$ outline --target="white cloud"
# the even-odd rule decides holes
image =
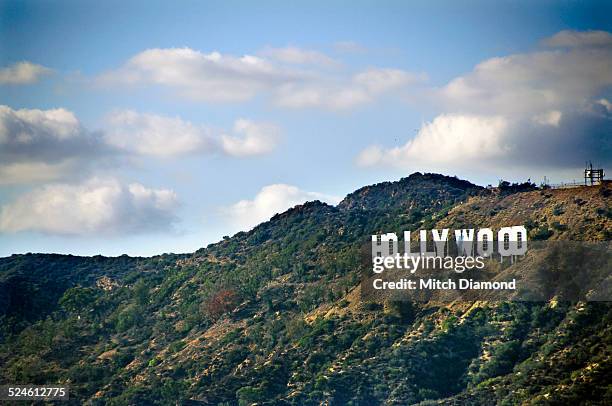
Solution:
[[[559,111],[554,110],[534,116],[534,121],[542,125],[548,125],[558,127],[563,114]]]
[[[120,69],[103,75],[98,79],[103,83],[145,84],[155,84],[178,89],[181,95],[195,100],[229,102],[244,101],[253,98],[258,92],[275,85],[300,78],[296,72],[282,69],[262,58],[250,55],[239,57],[214,52],[207,54],[187,48],[171,48],[167,49],[148,49],[134,56]]]
[[[125,185],[114,179],[93,178],[79,185],[59,184],[51,184],[22,195],[13,202],[3,206],[0,212],[0,231],[7,233],[30,231],[52,234],[73,235],[123,234],[151,231],[169,230],[176,219],[173,212],[177,205],[177,196],[173,191],[165,189],[149,189],[137,183]]]
[[[281,62],[291,64],[306,65],[311,64],[326,67],[336,67],[340,65],[340,63],[334,59],[320,52],[312,50],[304,49],[292,46],[281,48],[267,48],[261,53],[264,55]]]
[[[509,146],[505,144],[508,125],[507,121],[502,117],[453,115],[442,115],[437,117],[431,122],[423,125],[414,139],[409,140],[404,146],[386,150],[375,146],[366,149],[357,157],[357,163],[362,166],[369,166],[379,164],[386,164],[392,166],[398,166],[413,167],[429,163],[459,164],[466,162],[474,163],[479,160],[487,160],[499,157],[508,152]]]
[[[289,84],[279,88],[276,97],[277,105],[289,108],[323,108],[331,110],[347,110],[371,102],[384,93],[391,92],[421,81],[425,79],[423,75],[416,75],[399,69],[370,68],[352,76],[349,82],[338,81],[316,84]]]
[[[66,159],[56,163],[34,162],[20,162],[0,165],[0,185],[22,184],[26,183],[54,181],[61,179],[72,173],[76,173],[81,169],[75,159]]]
[[[61,141],[78,137],[82,130],[78,120],[73,113],[64,109],[39,110],[35,109],[31,110],[26,109],[14,110],[7,106],[0,106],[0,141],[4,144],[12,143],[17,144],[32,144],[43,138],[49,138]]]
[[[41,76],[51,73],[52,70],[43,66],[29,62],[23,61],[0,69],[0,85],[5,84],[16,85],[31,84],[37,82]]]
[[[117,111],[107,116],[107,127],[101,131],[95,132],[86,130],[73,113],[62,108],[46,110],[26,109],[16,110],[0,105],[0,184],[19,184],[64,179],[84,178],[96,166],[115,164],[123,157],[131,155],[171,158],[194,154],[208,154],[219,153],[234,157],[244,157],[271,153],[280,141],[280,129],[271,123],[239,119],[234,123],[233,132],[227,133],[202,125],[194,124],[179,117],[171,117],[131,111]]]
[[[480,63],[469,74],[453,79],[449,84],[434,92],[435,101],[440,103],[444,109],[459,112],[503,114],[538,114],[554,110],[563,111],[569,108],[574,108],[598,95],[601,91],[612,85],[612,43],[611,46],[595,48],[576,46],[569,49],[557,49],[492,58]]]
[[[363,87],[369,94],[377,94],[396,89],[414,82],[426,80],[426,76],[421,74],[417,75],[398,69],[391,69],[371,68],[357,74],[353,78],[353,83],[357,86]]]
[[[202,125],[197,125],[177,117],[171,117],[131,111],[120,111],[111,114],[104,138],[109,145],[124,151],[141,155],[163,157],[173,157],[199,153],[211,153],[218,152],[235,157],[243,157],[266,154],[272,152],[276,147],[280,139],[278,127],[270,123],[260,123],[245,119],[239,119],[235,121],[233,135],[227,134],[217,135],[214,130]]]
[[[292,47],[282,48],[269,48],[263,51],[261,56],[246,55],[239,57],[214,52],[206,54],[189,48],[149,49],[130,58],[121,68],[99,76],[96,80],[102,84],[157,85],[177,91],[179,95],[193,100],[211,102],[245,102],[259,96],[269,97],[277,106],[292,108],[318,108],[334,110],[347,109],[376,100],[382,94],[400,89],[408,85],[422,80],[424,76],[397,69],[373,68],[352,74],[323,68],[340,66],[336,61],[320,52]],[[305,71],[305,65],[310,69]]]
[[[359,166],[364,167],[368,167],[380,165],[384,165],[388,158],[385,157],[386,152],[381,146],[375,145],[370,145],[364,149],[359,153],[355,159],[355,163]],[[394,166],[394,162],[386,162],[390,166]]]
[[[596,103],[597,104],[603,107],[608,113],[612,113],[612,103],[608,100],[604,98],[597,100]]]
[[[424,124],[415,136],[398,147],[386,148],[374,145],[366,148],[357,156],[356,163],[362,166],[385,165],[416,169],[427,167],[462,169],[546,167],[556,168],[579,167],[586,160],[592,159],[603,164],[611,162],[612,154],[609,134],[612,129],[612,116],[606,102],[612,86],[612,44],[609,33],[563,31],[543,42],[550,46],[562,48],[491,58],[480,63],[469,73],[451,80],[445,87],[431,90],[432,100],[441,112],[429,123]]]
[[[244,119],[238,119],[234,125],[234,133],[239,135],[234,136],[225,134],[222,137],[221,147],[226,154],[237,157],[242,157],[266,154],[274,150],[279,142],[280,134],[278,127],[269,123],[258,123]]]
[[[262,222],[266,221],[276,214],[281,213],[294,206],[308,201],[319,200],[333,204],[337,204],[340,200],[339,198],[314,192],[304,191],[295,186],[284,184],[273,184],[264,187],[259,191],[253,200],[242,200],[223,210],[224,213],[234,225],[238,227],[242,230],[247,230]]]
[[[608,136],[612,130],[612,115],[600,103],[586,111],[571,112],[558,115],[553,112],[538,119],[527,117],[510,119],[505,116],[449,114],[438,115],[432,122],[424,124],[414,138],[407,141],[403,146],[391,148],[372,146],[366,148],[355,158],[358,166],[389,166],[421,171],[425,166],[429,170],[487,170],[492,168],[510,170],[533,168],[579,168],[587,159],[605,165],[612,163],[612,139]]]
[[[212,149],[212,138],[206,129],[195,125],[178,117],[170,117],[144,113],[138,113],[130,110],[115,112],[109,116],[108,128],[104,136],[105,142],[121,150],[132,152],[137,154],[167,157],[200,152]]]
[[[3,178],[0,183],[19,183],[52,179],[57,179],[72,172],[78,167],[88,166],[91,157],[105,154],[106,150],[97,136],[85,130],[72,112],[61,108],[48,110],[26,109],[14,110],[7,106],[0,106],[0,173]]]
[[[348,87],[346,88],[330,86],[330,87],[307,85],[287,85],[279,89],[276,95],[276,104],[281,107],[296,109],[309,108],[322,108],[332,110],[347,110],[371,101],[371,97],[364,89],[352,88]]]
[[[543,43],[548,46],[553,47],[573,47],[596,46],[608,46],[612,45],[612,36],[609,32],[597,30],[580,31],[568,30],[564,30],[559,32],[551,37],[544,40]]]

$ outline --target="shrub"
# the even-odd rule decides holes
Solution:
[[[127,306],[118,314],[117,319],[116,327],[119,332],[123,332],[138,324],[143,320],[141,312],[139,308],[135,304],[131,304]]]
[[[560,206],[558,206],[553,209],[553,215],[557,216],[561,215],[565,213],[564,209]]]
[[[553,235],[553,231],[549,230],[547,226],[542,226],[537,229],[532,230],[532,240],[546,240],[551,236]]]
[[[236,292],[230,289],[224,289],[212,295],[208,300],[204,302],[204,311],[208,317],[214,320],[229,312],[235,308],[239,302],[239,298]]]
[[[560,222],[556,221],[552,223],[552,228],[559,231],[562,231],[567,229],[567,225],[561,224]]]

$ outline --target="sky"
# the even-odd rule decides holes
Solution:
[[[162,2],[150,1],[4,1],[0,1],[0,256],[30,252],[53,252],[80,255],[153,255],[168,252],[190,252],[255,225],[295,205],[316,199],[334,204],[359,187],[382,181],[396,180],[415,172],[437,172],[466,179],[481,185],[496,184],[501,180],[566,182],[580,179],[586,159],[609,170],[612,159],[610,140],[612,125],[612,6],[609,2],[447,1],[317,1],[313,2],[247,1]]]

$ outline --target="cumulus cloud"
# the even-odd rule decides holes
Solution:
[[[244,101],[250,99],[262,90],[278,84],[297,79],[301,76],[296,72],[282,69],[265,59],[250,55],[239,57],[212,52],[207,54],[188,48],[177,48],[161,49],[157,48],[143,51],[129,59],[123,67],[115,71],[103,75],[98,79],[103,83],[143,84],[154,84],[177,89],[181,95],[195,100],[229,102]]]
[[[558,127],[562,116],[562,113],[559,111],[553,110],[534,116],[534,121],[542,125],[549,125],[553,126]]]
[[[385,69],[371,68],[357,74],[353,78],[353,83],[357,86],[363,87],[369,94],[377,94],[401,87],[410,83],[426,80],[426,76],[422,74],[417,75],[397,69]]]
[[[77,159],[66,159],[56,163],[34,162],[21,162],[5,164],[0,165],[0,185],[12,185],[29,183],[54,181],[83,170]]]
[[[107,129],[104,138],[107,143],[121,150],[132,152],[138,154],[165,157],[181,155],[206,151],[212,149],[212,138],[206,129],[195,125],[178,117],[170,117],[144,113],[138,113],[130,110],[116,112],[110,115]]]
[[[16,184],[47,181],[86,176],[96,165],[106,165],[116,162],[118,158],[133,155],[168,158],[196,154],[220,153],[231,157],[244,157],[271,153],[280,141],[280,129],[271,123],[240,119],[236,120],[232,132],[225,132],[203,125],[197,125],[181,118],[129,111],[117,111],[107,116],[107,125],[103,130],[94,132],[84,128],[73,113],[62,108],[46,110],[28,109],[15,110],[7,106],[0,105],[0,184]]]
[[[580,167],[586,159],[603,164],[610,164],[612,155],[612,141],[609,136],[612,129],[612,115],[600,104],[596,104],[588,111],[571,112],[561,115],[555,112],[542,116],[540,120],[512,118],[512,120],[503,116],[452,114],[443,114],[438,116],[431,122],[423,124],[415,137],[409,140],[402,146],[389,148],[373,145],[366,148],[356,157],[356,163],[361,167],[386,166],[418,170],[424,167],[440,170],[466,169],[479,170],[490,168],[532,168],[536,167],[557,168]]]
[[[297,85],[292,84],[281,87],[276,94],[276,104],[281,107],[296,109],[309,108],[322,108],[332,110],[345,110],[367,103],[371,101],[370,95],[362,89],[358,88],[344,87],[345,88],[332,85],[327,86]]]
[[[60,140],[64,140],[77,138],[81,132],[81,128],[79,123],[73,113],[64,109],[40,110],[30,110],[26,109],[18,110],[13,110],[7,106],[0,106],[0,139],[3,143],[18,144],[29,144],[44,138],[48,138]]]
[[[276,106],[295,108],[317,108],[338,110],[350,108],[375,100],[378,96],[423,79],[422,75],[417,75],[398,69],[372,68],[352,75],[345,72],[330,72],[322,67],[339,66],[336,61],[320,52],[292,47],[282,48],[269,48],[263,51],[260,56],[246,55],[240,57],[213,52],[207,54],[188,48],[150,49],[133,56],[121,67],[98,77],[97,81],[102,84],[157,85],[176,91],[180,95],[189,99],[210,102],[244,102],[259,96],[269,97]]]
[[[518,114],[539,113],[554,110],[563,110],[574,107],[595,96],[603,89],[612,84],[612,70],[608,69],[612,61],[612,49],[587,50],[578,48],[567,51],[545,51],[490,59],[479,64],[470,74],[456,78],[436,93],[437,100],[446,108],[466,112]]]
[[[612,157],[609,133],[612,128],[612,116],[607,104],[612,84],[612,44],[609,33],[563,31],[543,42],[552,49],[492,58],[481,62],[469,73],[453,79],[447,85],[430,91],[435,106],[443,111],[430,122],[423,124],[417,134],[402,146],[389,148],[369,146],[357,156],[356,161],[361,166],[384,165],[417,168],[430,164],[448,168],[485,168],[493,165],[511,167],[578,167],[591,158],[603,164],[610,163]]]
[[[340,200],[339,198],[315,192],[304,191],[295,186],[284,184],[274,184],[263,187],[252,200],[242,200],[227,208],[223,209],[223,213],[227,216],[234,225],[242,230],[248,230],[260,223],[268,220],[276,214],[281,213],[296,205],[305,203],[307,201],[319,200],[333,204],[337,204]]]
[[[371,102],[381,95],[385,93],[400,89],[408,85],[426,80],[424,75],[411,73],[397,69],[386,69],[370,68],[352,76],[350,81],[346,83],[340,82],[331,82],[314,84],[310,83],[304,84],[289,84],[279,88],[276,95],[276,103],[280,106],[290,108],[307,108],[320,107],[332,110],[345,110]]]
[[[244,119],[238,119],[234,125],[234,130],[235,136],[223,134],[221,140],[221,148],[226,154],[237,157],[242,157],[266,154],[274,150],[279,142],[280,134],[278,127],[270,123],[259,123]]]
[[[612,46],[612,36],[609,32],[598,30],[579,31],[569,30],[563,30],[549,38],[545,39],[543,43],[548,46],[553,47],[573,47],[596,46]]]
[[[495,158],[501,156],[508,151],[509,146],[505,144],[504,136],[508,127],[507,121],[502,117],[473,116],[459,115],[442,115],[437,117],[431,122],[423,125],[414,139],[410,140],[403,146],[385,150],[379,147],[372,146],[364,150],[357,158],[358,165],[367,166],[388,163],[392,165],[405,166],[409,167],[425,163],[460,163],[464,161]]]
[[[175,220],[174,210],[178,205],[177,195],[170,189],[151,189],[137,183],[125,185],[115,179],[106,179],[94,178],[78,185],[60,184],[50,184],[25,194],[0,209],[0,231],[6,233],[28,231],[52,234],[73,235],[126,234],[166,230],[170,229]]]
[[[6,84],[13,85],[22,85],[35,83],[39,80],[41,76],[51,73],[52,70],[43,66],[29,62],[23,61],[0,69],[0,85]]]
[[[98,136],[85,130],[72,112],[61,108],[48,110],[26,109],[14,110],[7,106],[0,106],[0,173],[2,177],[1,183],[15,183],[39,180],[57,179],[71,172],[79,164],[86,165],[92,156],[107,153]]]
[[[131,111],[119,111],[112,114],[109,118],[109,124],[104,137],[107,143],[120,150],[145,156],[172,157],[200,153],[211,153],[218,152],[235,157],[243,157],[266,154],[272,152],[276,147],[280,139],[278,127],[270,123],[260,123],[245,119],[239,119],[235,121],[233,134],[217,134],[215,130],[202,125],[197,125],[177,117],[171,117]]]

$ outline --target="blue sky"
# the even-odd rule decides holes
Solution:
[[[302,2],[87,2],[73,1],[41,2],[3,1],[0,7],[0,104],[5,106],[0,119],[5,129],[0,139],[0,255],[27,252],[148,255],[165,252],[188,252],[252,225],[301,201],[317,198],[333,203],[360,186],[386,180],[394,180],[418,170],[456,175],[484,185],[503,179],[565,181],[579,176],[585,158],[609,164],[610,93],[611,5],[605,2]],[[583,143],[604,142],[604,148],[580,147]]]

